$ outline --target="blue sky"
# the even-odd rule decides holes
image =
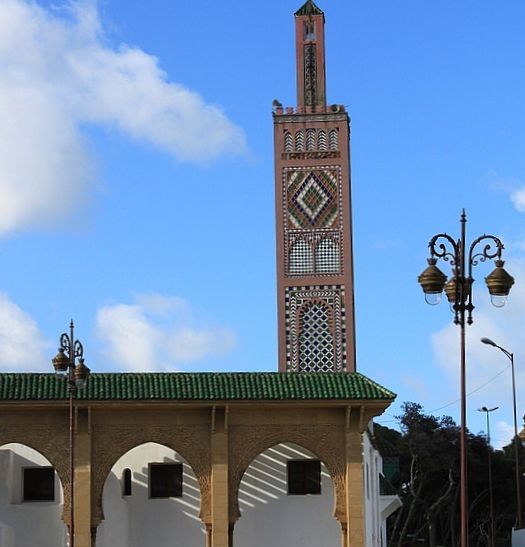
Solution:
[[[74,317],[90,368],[97,371],[132,370],[276,370],[276,323],[273,156],[271,104],[275,97],[285,105],[295,105],[294,12],[301,2],[270,0],[263,4],[238,1],[188,3],[180,0],[75,2],[3,0],[0,7],[0,205],[0,369],[5,371],[50,370],[59,335]],[[484,419],[475,409],[483,405],[501,407],[492,418],[494,444],[508,442],[512,422],[510,372],[503,354],[478,342],[483,335],[516,352],[519,424],[524,411],[525,347],[522,331],[525,302],[525,102],[525,43],[522,30],[525,5],[518,0],[497,4],[485,0],[458,2],[333,2],[318,2],[326,15],[328,102],[346,104],[352,119],[352,174],[358,351],[358,370],[398,393],[398,401],[421,401],[426,410],[458,416],[458,333],[447,306],[426,307],[416,278],[426,265],[428,239],[439,231],[458,235],[460,209],[467,208],[470,240],[487,231],[504,239],[508,270],[517,278],[507,309],[492,309],[482,282],[492,266],[476,267],[474,326],[469,328],[468,391],[484,386],[468,398],[469,424],[476,433],[484,428]],[[393,426],[397,405],[379,420]]]

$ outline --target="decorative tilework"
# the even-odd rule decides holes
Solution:
[[[336,230],[290,232],[288,235],[288,252],[285,256],[285,273],[290,276],[309,275],[328,275],[339,274],[343,272],[340,249],[341,245],[340,232]]]
[[[315,271],[318,273],[337,273],[340,269],[339,246],[337,242],[329,238],[324,238],[318,242],[315,251]]]
[[[332,150],[338,150],[339,146],[338,139],[339,141],[338,134],[338,130],[336,129],[331,129],[329,132],[329,149]]]
[[[339,191],[340,184],[337,170],[326,168],[313,170],[292,170],[287,172],[286,190],[287,196],[287,223],[291,229],[325,228],[335,228],[338,219]]]
[[[302,130],[298,130],[295,134],[295,150],[299,152],[304,152],[305,148],[304,138],[304,134]]]
[[[330,327],[330,309],[325,304],[315,302],[310,304],[305,304],[301,310],[299,344],[299,372],[334,372],[334,351],[333,338]]]
[[[285,152],[292,152],[293,150],[293,138],[290,132],[289,131],[285,131],[284,136],[284,148]]]
[[[289,259],[289,268],[290,274],[308,274],[313,272],[313,255],[310,241],[303,239],[299,239],[290,246]]]
[[[325,151],[328,149],[327,144],[327,139],[326,132],[323,130],[319,130],[318,135],[318,149],[321,151]]]
[[[289,287],[285,289],[286,361],[287,370],[298,372],[304,370],[324,370],[322,367],[331,367],[326,370],[338,372],[346,370],[346,312],[344,304],[344,287],[340,285],[320,285],[303,287]],[[324,355],[316,362],[314,347],[316,342],[321,344],[322,351],[316,355]],[[330,336],[333,349],[332,364],[327,360]],[[305,330],[304,313],[307,313],[307,327]],[[308,310],[313,305],[318,306],[314,309]],[[327,318],[324,325],[323,318]]]
[[[306,134],[306,150],[308,151],[312,151],[316,149],[316,130],[314,129],[307,129]]]

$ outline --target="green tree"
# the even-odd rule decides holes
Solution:
[[[403,507],[389,519],[389,546],[426,545],[430,547],[446,546],[454,547],[459,544],[460,515],[459,506],[460,475],[459,471],[460,429],[449,416],[437,417],[425,414],[421,405],[409,401],[402,406],[402,414],[397,417],[401,431],[377,425],[374,430],[378,448],[383,455],[398,457],[399,470],[390,480],[403,502]],[[514,504],[509,495],[513,488],[513,466],[509,455],[513,450],[494,451],[487,443],[484,435],[467,433],[467,477],[469,508],[469,546],[490,546],[490,514],[488,480],[488,451],[491,450],[493,480],[494,516],[497,547],[510,546],[511,529],[514,522]]]

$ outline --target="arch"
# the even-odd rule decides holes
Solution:
[[[287,129],[284,133],[284,151],[287,152],[292,152],[293,150],[293,139],[292,135],[289,130],[288,132]]]
[[[206,427],[196,425],[188,426],[159,425],[146,427],[124,424],[108,426],[95,429],[93,433],[93,448],[94,446],[92,473],[92,518],[95,526],[105,519],[102,504],[103,489],[107,478],[116,462],[125,454],[136,447],[150,442],[165,446],[177,453],[187,462],[194,472],[199,483],[201,503],[200,512],[200,517],[203,522],[211,522],[210,494],[211,474],[211,466],[209,458],[208,431]]]
[[[333,516],[341,522],[345,521],[345,452],[344,437],[334,426],[314,425],[262,425],[255,428],[247,426],[243,427],[237,427],[235,433],[231,435],[230,450],[230,469],[229,486],[232,503],[230,507],[230,522],[233,523],[241,516],[239,506],[239,489],[242,478],[250,464],[258,455],[273,446],[283,443],[293,443],[302,447],[314,454],[323,462],[334,484],[334,497]]]
[[[339,247],[336,241],[330,238],[322,238],[317,244],[315,251],[315,265],[317,273],[335,273],[340,271],[340,264]]]
[[[68,425],[67,416],[60,413],[53,425],[46,423],[41,423],[33,419],[29,422],[22,421],[18,422],[14,419],[0,430],[0,446],[14,443],[26,446],[45,457],[55,469],[61,484],[64,498],[63,503],[62,520],[67,523],[69,519],[70,495],[69,470],[69,452],[61,447],[68,446]]]
[[[299,239],[290,246],[289,255],[289,274],[304,274],[313,272],[313,253],[309,242],[304,239]]]
[[[320,458],[311,451],[294,443],[280,443],[265,450],[256,456],[250,463],[241,480],[239,487],[239,504],[242,511],[242,517],[235,527],[234,544],[240,547],[264,547],[268,545],[283,545],[311,547],[323,545],[336,547],[340,545],[340,526],[334,518],[331,510],[335,497],[333,482]],[[321,468],[320,483],[320,490],[318,494],[295,495],[291,493],[288,479],[289,467],[306,460],[318,460]]]
[[[335,371],[334,354],[334,338],[331,327],[332,320],[332,310],[325,302],[319,301],[312,301],[307,303],[301,308],[299,317],[300,321],[299,342],[299,370],[305,372],[326,372]]]
[[[298,130],[295,134],[295,151],[302,152],[304,152],[305,148],[304,136],[304,132],[302,130]]]
[[[338,130],[334,128],[329,131],[329,150],[334,151],[338,150],[339,146],[339,139]]]
[[[10,442],[0,446],[0,484],[4,485],[0,490],[0,513],[2,517],[0,524],[0,545],[7,547],[18,545],[31,545],[37,547],[46,547],[50,545],[65,546],[67,541],[67,530],[63,521],[64,491],[58,471],[49,459],[39,451],[28,445],[17,442]],[[54,468],[54,499],[45,501],[36,499],[29,501],[24,496],[26,472],[24,470],[30,468]]]
[[[318,135],[318,149],[321,151],[325,151],[328,149],[327,146],[327,138],[326,131],[322,130],[319,130]]]
[[[99,527],[97,535],[97,547],[138,547],[146,544],[155,536],[155,545],[161,547],[201,547],[203,543],[204,525],[200,518],[201,494],[198,480],[192,468],[182,455],[170,447],[152,442],[138,445],[124,453],[111,468],[104,485],[102,501],[105,519]],[[180,469],[182,476],[182,492],[174,497],[155,496],[151,488],[152,473],[167,463],[166,471]],[[131,496],[122,496],[122,478],[125,468],[132,473],[133,486]]]
[[[316,133],[315,129],[307,129],[306,132],[306,150],[308,151],[312,151],[316,149]]]

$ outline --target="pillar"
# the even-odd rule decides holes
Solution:
[[[92,530],[91,521],[91,439],[89,419],[89,409],[85,409],[79,408],[76,414],[74,473],[74,498],[75,536],[75,547],[91,547]]]
[[[351,430],[346,432],[346,482],[345,486],[346,494],[347,541],[346,547],[365,547],[365,508],[363,462],[363,448],[362,435],[357,428]]]
[[[212,535],[211,547],[229,547],[229,503],[228,480],[228,442],[227,419],[227,409],[224,407],[213,408],[211,443],[211,508],[212,526],[211,537]]]

